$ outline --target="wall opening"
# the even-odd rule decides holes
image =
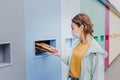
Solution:
[[[74,39],[72,38],[66,38],[65,41],[65,48],[70,48],[74,45],[73,44]]]
[[[54,39],[52,40],[45,40],[35,41],[35,56],[46,56],[51,55],[47,53],[51,53],[51,50],[47,49],[52,47],[55,48],[56,46],[56,40]],[[45,45],[45,49],[44,47]]]
[[[0,66],[5,66],[6,64],[10,64],[11,62],[10,47],[10,43],[2,43],[4,44],[0,44]]]

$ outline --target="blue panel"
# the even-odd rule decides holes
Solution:
[[[60,5],[60,0],[28,0],[24,0],[25,4],[24,3],[25,11],[25,39],[26,61],[26,80],[62,80],[61,71],[61,60],[57,57],[52,54],[49,53],[45,53],[45,55],[47,54],[47,56],[39,57],[35,57],[35,50],[34,52],[35,46],[35,41],[42,40],[47,40],[56,39],[49,42],[53,46],[57,47],[57,48],[61,46],[60,44],[61,44],[60,40],[61,40],[59,36],[61,36],[61,23],[60,12],[61,14]]]
[[[43,57],[33,60],[35,61],[33,66],[32,64],[33,67],[31,68],[34,69],[30,71],[32,75],[27,76],[29,77],[28,80],[61,80],[61,73],[60,75],[61,69],[60,70],[61,66],[60,62],[61,64],[61,62],[59,58],[53,55],[49,56]]]

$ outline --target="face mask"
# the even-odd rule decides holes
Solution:
[[[72,36],[76,39],[80,39],[80,34],[76,33],[77,32],[72,31]]]

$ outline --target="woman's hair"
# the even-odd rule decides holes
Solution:
[[[83,13],[80,13],[76,15],[72,20],[72,22],[74,22],[79,28],[82,24],[84,27],[84,31],[83,29],[85,36],[88,34],[90,34],[92,36],[94,35],[92,33],[94,32],[93,27],[93,25],[88,15]]]

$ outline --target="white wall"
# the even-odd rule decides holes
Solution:
[[[74,16],[80,12],[80,0],[61,0],[61,25],[62,31],[61,29],[62,33],[61,31],[62,36],[61,34],[62,42],[62,52],[63,56],[65,59],[69,57],[67,55],[71,52],[71,48],[70,45],[72,42],[70,39],[72,38],[71,33],[71,20]],[[62,65],[62,80],[66,80],[66,75],[67,77],[66,73],[67,75],[67,67],[63,62]],[[67,45],[69,46],[66,46]]]
[[[109,51],[110,49],[109,53],[110,51],[109,56],[109,64],[111,64],[111,63],[117,56],[120,52],[120,41],[119,43],[120,39],[120,17],[119,17],[116,15],[110,10],[109,12],[110,14],[110,42]]]

